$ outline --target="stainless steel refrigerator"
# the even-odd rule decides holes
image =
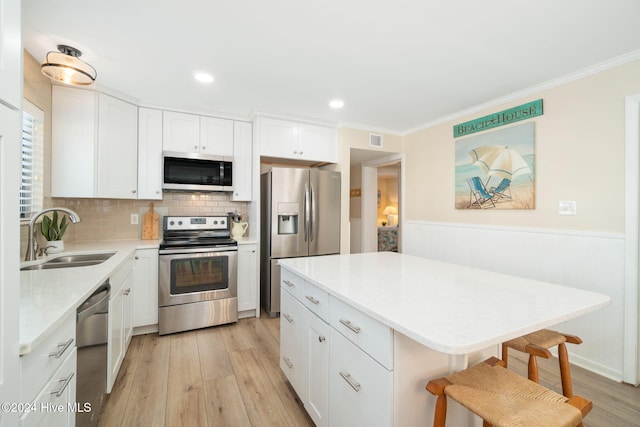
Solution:
[[[261,305],[271,317],[280,312],[280,267],[277,262],[281,259],[286,258],[336,254],[340,253],[340,173],[315,169],[305,169],[274,167],[261,175]]]

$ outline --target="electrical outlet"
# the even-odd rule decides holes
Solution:
[[[131,224],[133,225],[138,224],[138,214],[134,214],[136,213],[132,214],[131,215]]]
[[[576,201],[560,201],[559,204],[559,215],[576,215]]]

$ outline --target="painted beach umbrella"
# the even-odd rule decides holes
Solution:
[[[521,155],[516,151],[506,146],[482,146],[474,149],[469,152],[474,165],[481,167],[486,174],[490,176],[495,176],[508,179],[512,181],[515,177],[531,173],[531,169]]]

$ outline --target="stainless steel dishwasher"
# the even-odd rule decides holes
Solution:
[[[97,425],[98,418],[100,414],[106,392],[107,362],[108,318],[108,307],[110,292],[110,287],[108,280],[96,290],[77,310],[76,340],[77,344],[77,373],[76,400],[81,409],[86,402],[91,405],[90,411],[77,411],[76,416],[76,426],[80,427]]]

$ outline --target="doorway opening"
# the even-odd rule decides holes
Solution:
[[[404,201],[403,192],[404,170],[403,166],[404,158],[401,153],[383,152],[375,150],[351,149],[350,190],[350,239],[351,253],[386,251],[402,252],[402,238],[401,227],[404,216]]]

